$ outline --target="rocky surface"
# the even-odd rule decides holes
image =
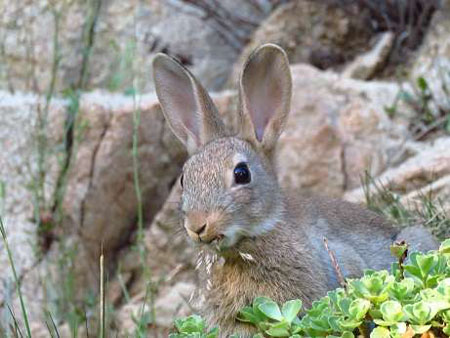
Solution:
[[[161,206],[169,193],[172,182],[178,173],[185,158],[185,153],[169,131],[154,95],[149,95],[139,98],[135,105],[132,97],[118,96],[96,93],[83,96],[77,125],[86,127],[81,128],[67,181],[67,186],[63,207],[66,217],[64,221],[65,228],[76,237],[80,245],[79,251],[86,250],[87,262],[92,262],[95,266],[102,244],[105,253],[109,256],[120,247],[128,243],[130,234],[135,227],[138,203],[134,184],[133,143],[134,114],[139,110],[140,120],[137,134],[139,142],[136,151],[139,164],[138,168],[143,211],[145,219],[151,219]],[[95,277],[96,274],[86,274],[86,262],[81,262],[79,277]],[[90,284],[86,282],[80,285]]]
[[[133,84],[133,76],[138,77],[145,91],[152,88],[150,63],[155,52],[164,51],[181,59],[193,69],[206,86],[213,89],[220,88],[226,79],[242,45],[258,23],[271,11],[272,6],[270,1],[260,1],[258,5],[252,7],[248,2],[221,1],[221,13],[231,14],[221,26],[216,17],[196,5],[181,1],[113,1],[98,0],[88,2],[76,0],[55,2],[50,0],[0,2],[0,56],[1,60],[0,75],[0,89],[47,91],[51,81],[53,63],[58,59],[58,71],[55,76],[57,89],[62,90],[76,86],[92,88],[107,88],[114,91],[129,89]],[[238,19],[245,16],[248,21],[235,24],[230,18]],[[58,51],[54,54],[54,43],[56,36]],[[89,55],[88,64],[83,60],[85,55]]]
[[[450,137],[444,137],[436,140],[429,144],[411,144],[409,147],[415,151],[415,155],[410,158],[398,166],[387,170],[377,177],[375,177],[376,183],[389,187],[389,189],[400,196],[405,205],[409,205],[413,208],[415,203],[421,203],[421,195],[425,195],[432,193],[433,199],[440,199],[445,210],[450,213],[450,150]],[[361,188],[345,193],[344,198],[350,201],[360,203],[366,202],[363,188]],[[373,184],[368,187],[374,196],[378,193]]]
[[[35,214],[35,206],[37,202],[37,194],[52,195],[59,168],[55,156],[56,148],[62,141],[63,132],[64,100],[54,99],[48,111],[48,120],[51,127],[46,134],[49,145],[47,149],[50,153],[45,158],[46,175],[41,179],[39,173],[39,159],[37,146],[38,128],[38,112],[44,115],[46,102],[41,98],[32,94],[24,94],[12,95],[6,92],[0,92],[0,147],[1,151],[0,160],[0,196],[0,214],[3,218],[9,244],[13,252],[13,256],[17,272],[20,276],[30,270],[39,259],[40,245],[36,227],[36,219],[41,216]],[[14,294],[15,285],[12,281],[12,275],[3,240],[0,240],[0,268],[2,272],[0,279],[0,305]]]
[[[60,62],[55,84],[57,93],[71,85],[89,88],[102,87],[114,91],[126,91],[128,95],[97,91],[81,94],[72,151],[61,208],[64,218],[42,249],[43,233],[34,220],[51,218],[55,203],[55,183],[61,175],[61,160],[64,154],[64,120],[75,103],[68,90],[66,98],[53,99],[48,108],[46,174],[43,181],[44,203],[41,212],[35,214],[33,188],[38,177],[37,140],[37,116],[46,110],[43,95],[0,92],[0,214],[3,216],[35,337],[47,337],[43,307],[53,312],[62,336],[69,336],[68,314],[86,312],[90,333],[96,330],[98,309],[94,306],[86,307],[98,291],[98,258],[102,244],[106,260],[107,302],[117,310],[111,318],[111,335],[133,333],[142,313],[147,320],[155,310],[155,330],[166,336],[174,316],[182,316],[193,311],[188,302],[197,283],[195,250],[188,242],[181,226],[177,203],[180,195],[178,177],[186,154],[165,123],[156,97],[151,92],[150,62],[152,53],[162,50],[179,57],[208,88],[220,88],[234,64],[236,68],[230,78],[235,83],[240,64],[257,45],[269,41],[283,45],[292,61],[293,93],[291,112],[286,128],[280,139],[277,166],[281,187],[301,193],[341,197],[359,203],[364,203],[364,194],[360,186],[360,177],[366,169],[378,180],[389,185],[406,205],[421,203],[421,194],[433,191],[434,196],[442,200],[444,209],[450,212],[450,139],[442,132],[420,142],[412,141],[409,126],[417,111],[398,97],[400,86],[392,81],[368,81],[354,78],[370,79],[386,56],[392,37],[389,33],[367,54],[354,57],[367,49],[370,37],[358,18],[349,16],[342,10],[317,1],[301,0],[283,4],[259,27],[244,50],[239,46],[273,7],[237,6],[249,21],[235,27],[245,27],[224,37],[215,17],[204,17],[202,10],[179,1],[162,2],[102,1],[97,17],[92,2],[60,1],[53,7],[43,0],[38,2],[20,1],[8,5],[1,3],[0,28],[0,88],[45,93],[51,80],[54,10],[60,13]],[[443,1],[445,10],[437,12],[411,71],[411,81],[423,75],[432,90],[434,109],[448,112],[449,62],[449,1]],[[5,302],[12,304],[17,314],[20,308],[3,245],[0,241],[0,282],[0,332],[10,316]],[[143,246],[145,253],[142,257],[137,246],[137,208],[132,151],[134,119],[138,110],[141,116],[137,132],[140,188],[144,213]],[[230,127],[234,126],[238,100],[237,93],[231,90],[215,92],[212,96]],[[96,23],[88,70],[81,82],[84,49],[89,38],[82,30],[96,16]],[[132,99],[133,76],[148,93]],[[390,118],[384,109],[395,104],[400,113]],[[220,2],[223,7],[236,14],[236,2]],[[412,92],[411,86],[405,82],[401,87]],[[251,3],[270,3],[263,0]]]
[[[417,54],[411,70],[411,80],[415,82],[417,78],[422,77],[426,80],[433,96],[433,104],[435,110],[441,109],[445,111],[450,111],[450,97],[449,93],[450,83],[450,39],[448,38],[450,35],[450,1],[444,0],[442,3],[442,10],[436,12],[432,19],[426,36]]]
[[[343,76],[349,77],[351,78],[367,80],[373,77],[376,73],[387,61],[395,40],[395,35],[391,32],[384,32],[379,35],[375,44],[371,50],[358,56],[351,62],[347,65],[343,71]]]
[[[319,194],[339,196],[346,190],[356,187],[360,184],[360,175],[367,169],[375,174],[380,173],[404,157],[402,144],[407,136],[407,131],[401,122],[395,123],[389,119],[383,109],[383,104],[394,101],[397,90],[397,85],[385,82],[369,82],[347,79],[335,73],[321,71],[309,65],[293,65],[292,70],[294,89],[291,111],[284,134],[280,137],[279,150],[278,171],[282,186],[308,194]]]
[[[259,27],[254,33],[249,43],[242,52],[234,67],[228,82],[231,88],[236,82],[243,64],[252,51],[261,44],[270,42],[278,44],[285,49],[291,63],[309,63],[321,69],[325,69],[343,64],[367,48],[371,35],[364,23],[362,16],[356,16],[348,15],[345,10],[340,7],[331,5],[324,1],[301,0],[288,3],[277,8]]]

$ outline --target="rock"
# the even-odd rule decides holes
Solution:
[[[431,196],[431,200],[435,203],[439,210],[450,214],[450,137],[442,137],[429,144],[419,144],[420,151],[415,155],[396,167],[390,168],[374,179],[375,185],[388,187],[390,191],[397,195],[404,206],[414,209],[423,207],[423,196]],[[365,195],[363,187],[345,193],[344,198],[352,202],[361,203],[365,203]],[[372,183],[367,188],[375,198],[380,193]],[[443,237],[450,235],[449,229],[445,229],[441,232],[435,234]]]
[[[164,296],[160,298],[156,301],[155,306],[158,315],[156,318],[156,324],[159,326],[168,327],[172,327],[173,323],[172,318],[176,318],[180,316],[185,316],[191,313],[188,302],[189,298],[194,291],[195,285],[191,283],[179,282],[171,288],[171,289],[164,293]]]
[[[154,303],[155,323],[158,330],[166,330],[172,328],[174,318],[183,317],[192,314],[192,309],[189,304],[189,300],[195,289],[195,284],[184,280],[170,283],[173,285],[167,285],[168,281],[164,280],[163,285],[158,285],[158,291],[155,296]],[[119,333],[124,334],[132,332],[137,325],[133,317],[138,319],[143,310],[144,315],[151,315],[152,310],[149,304],[149,298],[145,299],[146,295],[145,291],[137,294],[127,303],[118,310],[115,317],[115,324]],[[177,276],[178,281],[181,276]]]
[[[0,92],[0,145],[1,152],[0,159],[0,213],[6,229],[8,243],[11,250],[16,270],[19,277],[25,276],[39,261],[41,254],[39,230],[37,226],[37,218],[41,216],[35,213],[38,201],[37,196],[44,196],[48,197],[53,194],[59,170],[59,164],[55,155],[59,155],[57,149],[63,140],[63,127],[65,107],[65,101],[57,99],[51,101],[48,111],[48,123],[45,130],[38,127],[38,114],[44,115],[46,103],[44,99],[33,94],[26,94],[18,93],[14,95],[4,92]],[[14,300],[15,294],[15,284],[12,276],[12,272],[3,241],[0,237],[0,269],[2,273],[0,277],[0,322],[9,315],[7,308],[2,308],[6,301]],[[46,151],[45,159],[39,155],[39,149],[37,140],[40,129],[46,137],[46,146],[40,147]],[[39,204],[44,208],[51,208],[51,198],[46,199]],[[44,163],[45,175],[41,177],[38,163]]]
[[[288,2],[277,8],[260,26],[254,33],[251,40],[242,52],[234,67],[228,82],[229,87],[234,88],[243,65],[252,51],[262,44],[270,42],[280,45],[287,53],[291,64],[298,63],[309,63],[319,68],[324,69],[340,65],[364,51],[369,42],[371,34],[364,22],[362,14],[358,16],[350,15],[341,7],[330,5],[323,1],[300,0]]]
[[[75,146],[75,155],[72,159],[63,203],[64,225],[68,232],[76,237],[79,254],[85,250],[86,259],[77,258],[75,262],[81,262],[79,276],[83,278],[90,277],[90,281],[80,282],[79,287],[83,289],[82,285],[95,285],[96,273],[86,273],[92,266],[96,267],[102,244],[108,262],[113,262],[114,253],[119,247],[127,244],[131,233],[135,229],[138,204],[134,182],[133,149],[133,114],[137,108],[140,112],[140,121],[138,131],[138,146],[136,150],[139,163],[139,182],[145,219],[152,219],[168,195],[173,181],[179,172],[185,157],[184,150],[169,130],[164,120],[158,103],[154,95],[147,95],[139,99],[139,104],[135,108],[132,97],[102,93],[85,94],[81,100],[78,126],[86,126],[80,130],[79,141]]]
[[[446,0],[442,2],[442,8],[436,11],[430,23],[427,33],[421,46],[418,51],[411,70],[411,80],[415,82],[419,77],[423,77],[426,81],[430,89],[433,96],[434,110],[441,109],[445,111],[450,111],[450,102],[448,88],[450,88],[450,2]]]
[[[145,241],[146,255],[145,268],[151,272],[151,282],[157,286],[157,292],[153,295],[157,314],[156,321],[159,328],[171,328],[174,315],[188,315],[192,310],[186,305],[197,283],[197,277],[194,271],[196,252],[194,248],[187,238],[182,227],[178,206],[181,190],[179,183],[177,182],[162,209],[155,217],[152,223],[145,231]],[[123,273],[129,273],[133,276],[133,283],[129,285],[129,294],[133,299],[131,303],[126,303],[119,309],[116,321],[120,332],[128,331],[134,325],[130,316],[137,309],[137,304],[142,304],[142,299],[149,282],[148,278],[143,272],[144,268],[136,251],[125,250],[120,256],[120,264],[123,268]]]
[[[396,161],[403,156],[402,143],[407,136],[406,126],[399,123],[395,123],[389,119],[383,109],[386,102],[393,102],[398,90],[397,84],[383,82],[367,82],[342,78],[337,74],[330,72],[323,72],[309,65],[301,64],[292,66],[293,92],[291,111],[285,131],[280,138],[279,147],[278,172],[281,186],[308,194],[321,194],[331,196],[341,196],[345,190],[357,187],[360,183],[360,177],[366,169],[374,173],[380,173],[390,166],[392,161]]]
[[[359,56],[348,65],[347,65],[343,71],[343,76],[356,79],[368,80],[373,77],[380,68],[385,64],[390,53],[394,42],[395,37],[392,32],[383,32],[378,38],[377,42],[371,50]]]
[[[80,0],[55,2],[48,0],[35,1],[1,2],[0,7],[0,41],[2,53],[2,66],[0,70],[0,89],[46,92],[51,81],[53,62],[59,58],[59,65],[55,83],[57,91],[79,86],[82,81],[85,88],[107,88],[113,91],[129,90],[133,84],[133,76],[137,76],[143,90],[149,91],[152,87],[150,63],[155,52],[164,51],[181,59],[190,66],[207,87],[218,90],[225,81],[243,43],[262,19],[269,14],[272,8],[272,2],[264,0],[253,6],[249,2],[223,1],[209,13],[201,10],[201,6],[185,1],[164,2],[153,0],[143,2],[135,0],[125,2],[118,0],[107,1],[101,0],[88,2]],[[54,52],[55,24],[58,17],[58,41],[57,56]],[[242,14],[247,21],[235,22]],[[88,63],[84,63],[83,55],[89,55]],[[95,22],[95,29],[89,30],[91,22]],[[221,13],[227,18],[216,17]]]
[[[420,144],[418,153],[398,166],[391,168],[384,172],[375,179],[381,183],[388,185],[391,190],[399,194],[406,195],[415,192],[419,189],[425,188],[430,184],[443,178],[450,174],[450,154],[447,149],[450,149],[450,137],[444,137],[436,140],[430,144]],[[364,193],[362,188],[347,192],[344,196],[347,200],[355,202],[360,202],[364,201]]]

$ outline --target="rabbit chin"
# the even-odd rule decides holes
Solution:
[[[271,231],[275,227],[278,222],[271,219],[267,219],[267,220],[257,225],[250,228],[239,224],[234,224],[227,228],[224,232],[224,237],[217,243],[216,247],[221,251],[226,251],[233,248],[241,239],[246,238],[256,237],[264,234]]]

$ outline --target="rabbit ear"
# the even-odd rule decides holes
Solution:
[[[163,113],[174,134],[182,141],[191,155],[201,146],[216,138],[226,136],[225,127],[212,100],[206,91],[189,71],[177,61],[165,54],[160,53],[155,56],[153,63],[153,73],[156,91],[159,100],[161,104]]]
[[[249,58],[244,67],[240,81],[240,90],[241,108],[240,115],[241,121],[240,125],[241,127],[240,136],[261,148],[270,157],[272,154],[277,140],[283,129],[290,107],[292,85],[290,69],[286,53],[279,46],[272,44],[266,44],[257,49]]]

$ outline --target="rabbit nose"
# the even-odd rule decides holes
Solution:
[[[201,235],[205,230],[207,226],[206,222],[205,224],[201,225],[197,228],[195,230],[195,227],[192,231],[196,233],[197,235]]]
[[[205,212],[195,211],[191,211],[187,216],[185,223],[186,228],[192,233],[196,235],[196,236],[200,236],[201,234],[205,233],[208,227],[207,215]]]

